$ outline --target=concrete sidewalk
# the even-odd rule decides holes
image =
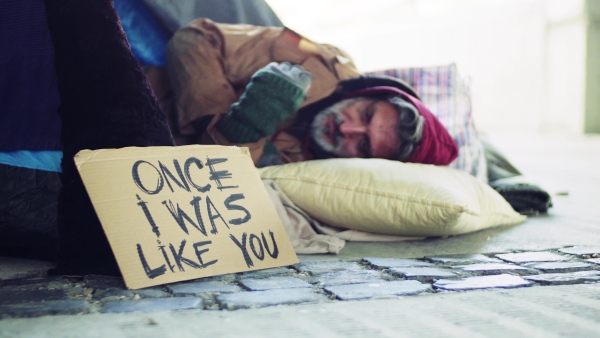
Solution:
[[[125,289],[121,279],[93,276],[78,278],[48,278],[43,275],[49,263],[0,258],[0,317],[0,337],[142,336],[181,337],[204,335],[227,336],[315,336],[319,337],[354,336],[486,336],[569,336],[588,337],[597,336],[600,330],[600,199],[596,195],[600,187],[600,176],[595,168],[600,167],[600,138],[566,138],[535,136],[495,135],[492,139],[524,173],[553,192],[554,206],[548,215],[531,217],[525,224],[513,227],[488,230],[468,235],[399,243],[348,243],[339,255],[302,255],[297,266],[230,275],[133,291]]]

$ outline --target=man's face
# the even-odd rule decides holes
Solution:
[[[323,150],[336,156],[347,158],[353,157],[368,158],[383,158],[392,159],[399,144],[399,138],[396,133],[396,126],[399,120],[398,111],[389,102],[367,98],[355,98],[342,101],[322,111],[315,117],[311,126],[311,135],[313,139]]]

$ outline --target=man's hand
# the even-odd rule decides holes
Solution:
[[[279,124],[296,112],[306,97],[306,93],[312,81],[312,75],[300,66],[291,64],[287,62],[281,63],[272,63],[257,71],[252,77],[239,101],[233,104],[229,113],[218,122],[217,127],[228,140],[235,143],[250,143],[274,134]]]

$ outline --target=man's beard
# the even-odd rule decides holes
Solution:
[[[343,123],[343,117],[341,111],[343,108],[357,100],[357,99],[349,99],[341,101],[319,112],[314,118],[310,128],[310,134],[312,146],[311,152],[318,158],[336,157],[340,155],[340,150],[343,138],[339,130],[339,126]],[[333,118],[333,128],[331,127],[330,122]]]

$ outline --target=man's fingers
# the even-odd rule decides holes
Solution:
[[[273,62],[262,68],[279,75],[287,79],[293,83],[297,85],[305,91],[310,85],[312,80],[312,76],[309,72],[305,71],[301,65],[293,64],[286,62],[277,63]]]
[[[302,80],[306,81],[307,80],[312,80],[312,74],[306,71],[302,70],[302,73],[299,74],[299,78]]]
[[[279,69],[280,69],[285,72],[288,71],[294,67],[288,62],[283,62],[279,64]]]
[[[289,71],[293,76],[298,76],[303,73],[305,72],[302,66],[298,65],[292,65]]]

